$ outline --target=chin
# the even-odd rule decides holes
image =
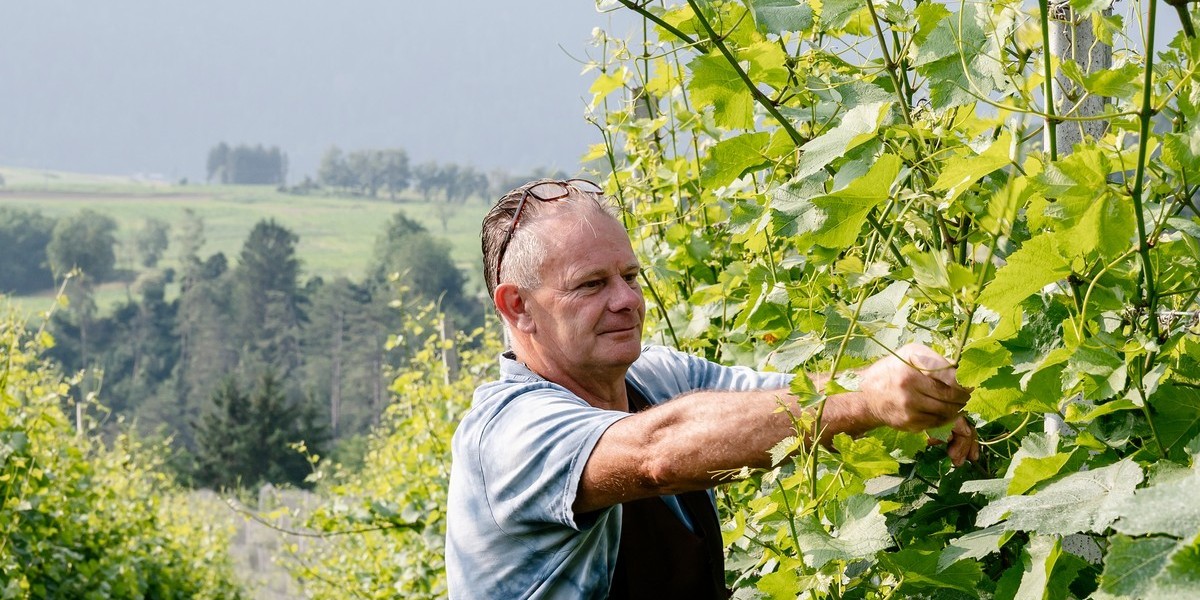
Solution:
[[[642,347],[640,337],[624,343],[613,349],[612,353],[614,359],[624,363],[631,364],[640,357]]]

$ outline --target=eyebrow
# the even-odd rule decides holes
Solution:
[[[567,280],[571,285],[575,285],[599,277],[607,276],[607,269],[603,268],[598,268],[583,272],[577,275],[570,276]],[[624,274],[634,270],[641,272],[641,267],[639,262],[630,262],[620,269],[620,273]]]

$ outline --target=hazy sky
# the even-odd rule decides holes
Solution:
[[[291,157],[290,181],[314,173],[321,154],[333,143],[345,149],[404,147],[414,162],[434,160],[516,171],[545,166],[572,171],[587,145],[599,141],[596,131],[583,120],[584,104],[593,75],[580,76],[580,60],[597,51],[589,45],[593,26],[603,26],[624,36],[635,22],[631,14],[600,15],[591,0],[473,0],[454,2],[403,0],[75,0],[8,0],[0,3],[0,165],[118,174],[155,173],[171,178],[202,179],[208,150],[218,142],[278,145]],[[1164,9],[1160,45],[1179,27],[1173,12]],[[1122,1],[1117,12],[1130,10]]]
[[[434,160],[513,170],[549,166],[572,170],[588,144],[600,141],[595,130],[582,119],[592,73],[581,77],[579,60],[597,52],[589,44],[593,27],[611,25],[623,34],[633,21],[628,15],[605,16],[588,0],[534,2],[529,0],[447,2],[402,0],[207,0],[15,1],[0,2],[0,164],[110,174],[158,173],[170,178],[203,179],[207,151],[218,142],[277,145],[290,155],[292,182],[314,172],[320,155],[333,143],[345,150],[402,146],[415,162]]]

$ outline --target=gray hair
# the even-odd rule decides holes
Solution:
[[[546,253],[546,245],[539,235],[540,224],[545,221],[545,216],[564,210],[596,210],[616,219],[617,207],[608,198],[580,191],[568,186],[568,196],[560,200],[544,202],[533,199],[527,200],[522,210],[519,223],[510,240],[503,259],[503,271],[497,281],[497,268],[500,258],[500,247],[511,226],[518,205],[529,189],[538,184],[555,181],[548,179],[539,179],[525,184],[503,195],[484,218],[481,231],[483,257],[484,279],[489,298],[494,298],[495,290],[500,283],[510,281],[524,288],[537,287],[541,282],[541,265]]]

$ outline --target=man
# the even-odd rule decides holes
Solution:
[[[793,432],[793,416],[778,410],[782,404],[798,415],[797,399],[788,393],[789,376],[721,366],[662,347],[643,348],[641,338],[645,307],[638,281],[640,267],[625,230],[606,205],[599,186],[583,180],[539,180],[506,194],[484,219],[482,235],[486,287],[505,326],[510,350],[500,357],[501,379],[478,387],[472,409],[455,431],[449,497],[446,560],[450,597],[468,599],[565,598],[725,598],[722,545],[710,490],[715,472],[747,466],[769,467],[768,449]],[[923,346],[910,346],[862,371],[860,391],[829,397],[822,418],[823,442],[842,431],[855,436],[884,425],[914,432],[954,421],[968,398],[945,359]],[[948,450],[956,465],[977,455],[972,429],[961,420]]]

